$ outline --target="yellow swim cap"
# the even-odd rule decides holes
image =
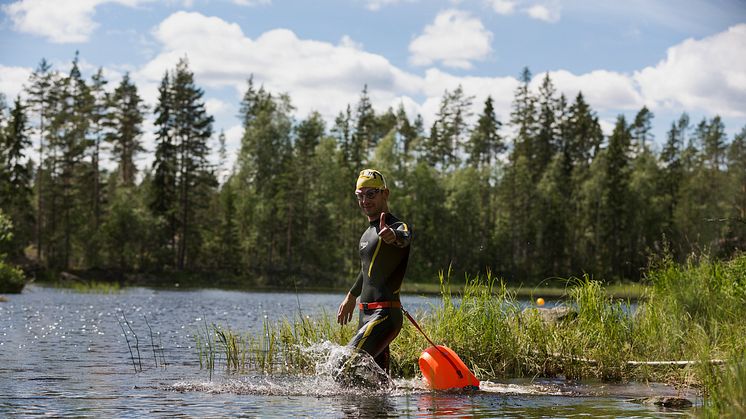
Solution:
[[[357,180],[356,185],[356,190],[359,190],[363,188],[369,188],[386,189],[386,184],[385,180],[383,176],[379,171],[372,169],[366,169],[361,171]]]

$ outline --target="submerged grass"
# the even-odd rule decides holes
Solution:
[[[569,279],[564,304],[571,312],[560,320],[548,320],[545,310],[532,306],[522,308],[515,291],[491,276],[468,278],[454,295],[447,273],[440,276],[441,305],[413,315],[434,342],[450,346],[481,379],[528,376],[563,376],[569,378],[599,378],[607,380],[650,380],[701,386],[709,398],[709,408],[724,412],[724,406],[744,406],[743,398],[746,393],[746,370],[743,353],[746,319],[746,254],[727,262],[713,261],[705,257],[679,265],[666,258],[652,266],[647,274],[644,295],[635,308],[627,301],[612,298],[601,283],[586,277]],[[354,333],[353,325],[337,326],[333,315],[325,314],[316,318],[298,316],[275,324],[265,323],[261,336],[242,335],[217,326],[207,327],[198,339],[201,365],[214,368],[214,359],[222,359],[229,370],[255,369],[267,373],[283,372],[296,373],[313,373],[314,360],[302,349],[324,340],[344,345]],[[418,357],[428,343],[411,325],[406,324],[392,346],[392,374],[410,377],[416,375]],[[712,364],[711,360],[732,360],[724,367]]]

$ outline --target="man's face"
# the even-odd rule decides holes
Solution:
[[[364,214],[370,217],[378,217],[382,211],[383,212],[388,195],[388,189],[366,188],[362,188],[355,193],[360,207]]]

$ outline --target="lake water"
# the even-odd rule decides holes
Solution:
[[[515,380],[483,383],[480,391],[471,393],[431,392],[424,388],[420,380],[395,380],[396,388],[388,391],[375,391],[341,387],[327,376],[264,376],[255,374],[233,375],[217,366],[212,378],[200,367],[192,336],[207,322],[226,326],[238,331],[260,331],[264,320],[272,322],[297,315],[299,305],[304,316],[335,312],[343,295],[248,292],[213,290],[157,290],[142,288],[128,288],[117,294],[91,294],[29,285],[21,295],[7,295],[8,302],[0,302],[0,417],[282,417],[581,417],[664,417],[687,416],[692,412],[666,410],[634,403],[629,399],[655,395],[677,395],[675,389],[660,385],[645,384],[569,383],[562,380]],[[123,312],[140,341],[142,371],[136,374],[122,329]],[[425,310],[439,302],[437,298],[405,295],[401,298],[409,311]],[[151,348],[151,329],[154,342],[164,350],[154,355]],[[134,337],[128,332],[130,343],[134,345]]]

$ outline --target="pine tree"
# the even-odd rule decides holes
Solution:
[[[609,144],[605,151],[603,163],[603,176],[600,215],[603,222],[601,234],[601,251],[604,256],[603,265],[611,275],[618,275],[631,274],[630,267],[627,263],[630,257],[630,250],[628,246],[630,212],[629,203],[629,183],[630,169],[629,164],[631,140],[630,128],[622,114],[617,119],[616,125],[609,139]]]
[[[376,121],[376,117],[368,92],[367,86],[365,84],[356,108],[355,119],[356,124],[354,133],[352,137],[351,160],[353,167],[361,167],[368,159],[369,152],[375,148],[378,138],[375,137]]]
[[[511,123],[517,132],[513,144],[513,159],[524,156],[530,164],[536,154],[534,147],[534,140],[538,128],[537,123],[536,104],[537,100],[531,92],[529,86],[531,79],[531,74],[529,68],[524,68],[521,74],[520,83],[514,95],[513,108],[511,112]]]
[[[44,216],[46,209],[44,198],[46,193],[44,178],[50,174],[44,173],[43,165],[46,159],[45,148],[48,137],[49,122],[53,114],[50,110],[55,99],[54,94],[54,85],[59,77],[57,73],[52,71],[52,66],[43,58],[38,66],[31,75],[26,90],[29,96],[30,110],[38,116],[37,132],[38,136],[38,167],[36,177],[36,193],[37,197],[35,241],[36,245],[37,259],[42,262],[44,255],[44,243],[43,238],[45,234]]]
[[[663,230],[670,243],[679,243],[680,233],[676,227],[675,216],[680,197],[680,190],[685,173],[683,158],[683,151],[689,128],[689,117],[684,112],[677,121],[672,123],[670,129],[667,134],[667,138],[659,157],[661,167],[660,194],[664,202],[666,214]],[[670,250],[677,256],[682,253],[679,248],[669,246]]]
[[[652,120],[654,115],[645,105],[636,115],[631,127],[632,146],[635,154],[641,154],[648,148],[648,144],[652,142],[654,138],[652,134]]]
[[[727,158],[730,190],[727,195],[729,203],[728,207],[730,208],[725,235],[725,239],[721,245],[723,255],[728,257],[738,251],[743,251],[746,247],[746,126],[744,126],[740,132],[736,135],[728,148]]]
[[[597,117],[586,102],[583,95],[579,92],[574,102],[569,108],[568,112],[567,127],[562,129],[563,133],[561,136],[562,144],[560,147],[567,156],[570,163],[573,167],[588,168],[591,162],[598,152],[603,139],[603,135]]]
[[[90,186],[86,181],[86,175],[91,169],[85,165],[84,158],[89,146],[90,116],[93,100],[89,87],[83,79],[78,66],[78,54],[76,53],[68,76],[56,83],[53,90],[57,98],[49,126],[49,148],[52,154],[46,160],[47,171],[50,177],[50,190],[51,204],[48,217],[51,224],[51,238],[50,247],[55,257],[49,260],[53,266],[65,269],[71,266],[73,246],[77,245],[77,239],[83,240],[85,233],[81,228],[87,216],[86,212],[89,206],[86,200]]]
[[[0,126],[0,209],[13,220],[13,248],[16,253],[9,256],[13,257],[20,256],[23,249],[33,236],[33,214],[31,206],[31,177],[30,168],[26,161],[26,150],[31,146],[30,129],[26,112],[27,108],[22,102],[19,95],[15,100],[5,127]],[[0,113],[4,113],[4,103],[0,107]]]
[[[422,137],[422,133],[415,124],[410,123],[409,119],[402,103],[400,104],[396,113],[396,124],[400,138],[399,147],[402,157],[402,165],[406,166],[410,164],[414,156],[413,155],[414,147],[419,139]]]
[[[103,76],[103,71],[100,67],[96,74],[92,77],[90,90],[93,100],[90,117],[90,132],[92,137],[91,158],[91,174],[93,186],[91,199],[93,204],[93,232],[98,231],[101,220],[101,209],[102,193],[100,160],[101,150],[101,146],[106,134],[106,129],[109,116],[109,94],[105,90],[105,85],[108,83]]]
[[[539,88],[538,105],[539,104],[536,137],[528,139],[533,143],[530,149],[532,153],[529,157],[533,167],[534,173],[534,179],[538,182],[542,175],[558,148],[558,132],[559,128],[557,123],[558,99],[555,97],[556,91],[548,73],[546,73]]]
[[[724,125],[719,116],[715,116],[709,123],[704,118],[697,126],[694,133],[695,139],[701,144],[702,160],[707,168],[713,171],[718,171],[722,170],[725,160],[727,146],[726,143],[726,137]]]
[[[199,226],[196,219],[196,212],[209,202],[205,197],[207,192],[216,185],[215,179],[207,160],[209,154],[208,141],[212,135],[213,117],[207,114],[203,97],[204,91],[195,85],[193,73],[189,69],[186,59],[181,59],[176,65],[171,82],[171,102],[173,113],[173,137],[176,148],[178,208],[177,214],[179,230],[176,267],[180,270],[185,269],[190,262],[190,254],[196,257],[199,239]]]
[[[464,93],[463,88],[459,85],[453,92],[446,90],[442,98],[436,119],[431,130],[431,134],[424,143],[425,160],[444,171],[457,168],[460,162],[459,151],[463,145],[469,128],[467,122],[471,116],[471,106],[473,98]]]
[[[163,229],[159,248],[171,250],[164,255],[171,260],[163,263],[174,266],[176,245],[177,223],[177,187],[176,180],[178,168],[176,142],[174,134],[174,116],[175,112],[172,98],[171,77],[167,71],[160,83],[158,100],[155,108],[156,142],[151,195],[149,199],[149,207],[154,216],[162,220]]]
[[[145,151],[141,144],[142,126],[146,109],[138,93],[137,88],[131,81],[127,72],[113,93],[111,100],[110,130],[107,136],[107,141],[112,144],[112,152],[117,160],[119,177],[122,184],[129,187],[134,186],[137,169],[134,162],[136,154]]]
[[[332,133],[337,140],[341,153],[342,163],[349,167],[353,167],[352,160],[353,151],[352,150],[352,138],[353,134],[352,121],[352,113],[350,105],[348,105],[345,112],[340,112],[335,119],[335,123],[331,130]]]
[[[484,167],[489,167],[495,162],[497,155],[505,150],[505,146],[499,132],[502,125],[500,121],[496,118],[492,97],[489,95],[485,101],[483,112],[478,118],[476,127],[472,130],[469,141],[466,145],[465,149],[467,156],[467,163],[473,167],[479,168]]]
[[[290,115],[292,107],[286,94],[275,97],[263,88],[254,91],[251,85],[242,102],[244,134],[242,138],[237,163],[237,174],[240,184],[236,187],[242,194],[239,204],[251,217],[245,228],[253,229],[240,236],[246,238],[246,247],[257,254],[251,259],[254,263],[252,267],[261,271],[264,275],[284,268],[292,258],[292,208],[287,197],[288,186],[291,181],[289,174],[292,161],[291,133],[292,123]],[[284,265],[280,259],[281,254],[285,258]],[[249,202],[257,198],[257,203]]]

